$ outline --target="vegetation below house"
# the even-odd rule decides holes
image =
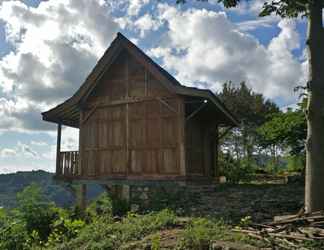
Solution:
[[[76,207],[65,209],[58,207],[44,196],[41,188],[35,184],[29,186],[17,195],[17,207],[13,209],[2,209],[0,213],[0,249],[120,249],[221,249],[216,247],[220,245],[231,246],[235,249],[245,249],[242,247],[272,247],[266,240],[257,240],[234,230],[251,222],[258,223],[272,220],[273,215],[279,215],[296,213],[302,205],[303,195],[303,185],[299,183],[289,184],[268,184],[264,181],[263,184],[225,184],[217,186],[212,190],[203,193],[195,198],[195,202],[189,203],[184,199],[184,194],[178,197],[170,196],[171,202],[166,196],[162,199],[153,202],[161,202],[152,209],[138,210],[139,211],[126,210],[122,202],[113,202],[105,193],[89,204],[85,214],[81,213]],[[305,249],[316,249],[323,242],[308,242],[298,241],[298,246],[312,246]]]

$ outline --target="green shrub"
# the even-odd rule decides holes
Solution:
[[[201,249],[210,245],[211,240],[218,238],[223,238],[225,233],[227,229],[222,222],[213,222],[207,219],[203,218],[197,218],[192,221],[188,224],[183,232],[179,248],[182,249]]]
[[[147,235],[153,233],[160,229],[168,227],[175,223],[176,217],[174,213],[169,210],[161,210],[163,211],[141,215],[129,212],[126,217],[119,221],[114,222],[111,218],[105,217],[99,217],[90,224],[86,226],[80,233],[77,238],[73,239],[67,243],[62,244],[59,249],[99,249],[118,249],[123,244],[130,241],[143,239],[142,238]]]
[[[161,246],[160,247],[161,242],[160,244],[161,240],[161,236],[158,234],[156,234],[152,237],[151,242],[151,249],[154,250],[160,250]]]
[[[118,216],[122,216],[126,215],[129,210],[130,212],[130,205],[128,201],[115,197],[112,197],[112,214]]]
[[[31,245],[32,238],[29,235],[26,229],[26,224],[22,221],[17,220],[13,220],[11,221],[6,223],[1,226],[0,231],[0,249],[3,250],[21,250],[30,249]]]
[[[31,184],[31,185],[27,187],[21,192],[17,194],[18,207],[16,211],[16,217],[23,221],[25,225],[27,231],[29,235],[34,231],[36,231],[41,241],[46,241],[51,231],[51,226],[52,222],[56,219],[58,215],[54,204],[47,202],[39,186],[35,184]]]
[[[111,217],[113,214],[113,205],[111,199],[108,195],[107,193],[103,193],[88,206],[86,211],[89,217],[90,216],[92,218],[100,216],[106,216]]]
[[[79,219],[73,219],[67,210],[59,209],[58,208],[58,212],[59,216],[58,219],[53,222],[51,226],[51,233],[48,238],[47,244],[45,245],[50,246],[70,240],[76,237],[79,233],[85,226],[85,222],[83,220]]]
[[[226,178],[229,182],[234,183],[238,183],[241,181],[250,181],[252,176],[257,168],[254,160],[243,159],[239,160],[234,159],[228,155],[226,155],[220,154],[219,163],[221,171],[220,174],[226,176]]]
[[[305,156],[301,155],[292,155],[287,157],[287,170],[290,172],[300,172],[304,170],[305,166]]]

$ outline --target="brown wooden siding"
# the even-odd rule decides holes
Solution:
[[[217,126],[215,122],[205,121],[202,122],[199,118],[197,120],[198,114],[197,117],[193,118],[186,122],[185,138],[186,146],[186,170],[188,176],[213,177],[215,176],[217,169],[217,147]]]
[[[181,149],[183,142],[183,101],[181,97],[171,93],[142,66],[126,53],[121,53],[116,62],[107,72],[102,81],[90,96],[81,114],[80,139],[80,153],[83,176],[139,176],[180,175],[184,174]]]

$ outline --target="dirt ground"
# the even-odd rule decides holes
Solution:
[[[198,217],[196,216],[221,218],[230,224],[235,224],[239,222],[242,217],[251,216],[253,222],[264,222],[273,220],[273,216],[292,214],[296,213],[303,207],[304,193],[304,185],[301,181],[289,184],[285,184],[281,181],[273,180],[262,181],[246,184],[220,184],[212,188],[208,187],[198,189],[194,192],[189,192],[190,196],[181,193],[168,203],[171,204],[176,203],[175,211],[181,216]]]
[[[300,182],[285,184],[281,181],[275,180],[261,180],[253,183],[245,184],[224,184],[218,185],[212,188],[208,187],[203,187],[188,195],[182,194],[170,202],[177,202],[176,212],[183,218],[201,217],[214,218],[218,218],[224,220],[228,225],[236,226],[243,217],[250,216],[254,223],[262,223],[273,220],[274,216],[295,214],[303,207],[304,193],[304,184]],[[170,229],[159,232],[161,240],[161,249],[173,249],[177,242],[179,233],[181,233],[181,229]],[[152,249],[149,247],[146,248],[142,246],[150,246],[152,235],[150,235],[140,241],[131,243],[125,246],[125,249]],[[241,247],[232,247],[229,249],[259,249],[242,244],[225,242],[224,245],[233,244],[237,244]],[[223,247],[207,248],[209,249],[227,249],[229,248]]]

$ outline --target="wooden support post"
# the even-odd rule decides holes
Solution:
[[[60,124],[58,124],[57,129],[57,144],[56,161],[56,175],[60,176],[61,174],[62,176],[62,166],[60,166],[61,161],[60,159],[61,143],[61,133],[62,125]]]
[[[213,173],[216,178],[219,177],[219,166],[218,162],[219,148],[219,134],[218,127],[217,125],[215,132],[215,134],[213,142],[214,145],[213,146],[214,153],[213,154],[214,162],[213,160],[214,167],[213,165],[214,171],[214,173]]]
[[[210,129],[207,124],[207,126],[204,127],[203,136],[203,161],[204,175],[207,177],[211,177],[212,173],[210,172],[212,172],[211,167],[212,169],[211,156],[210,137]]]
[[[80,184],[80,188],[78,198],[78,204],[81,210],[81,211],[85,211],[87,204],[86,198],[87,192],[87,188],[86,184]]]

